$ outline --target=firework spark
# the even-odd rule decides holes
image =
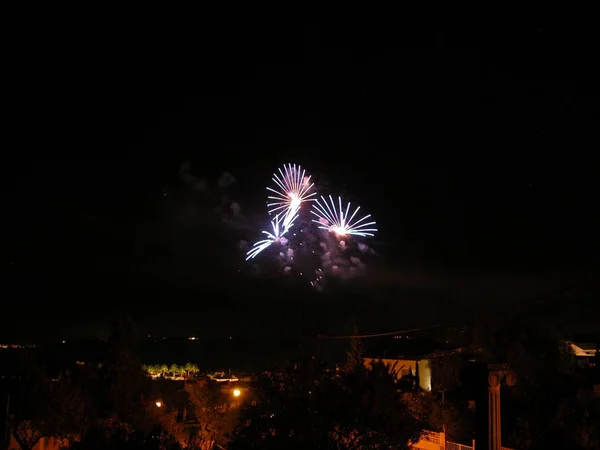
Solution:
[[[313,220],[313,222],[318,223],[320,229],[324,229],[332,232],[341,237],[354,235],[364,237],[373,236],[377,229],[368,227],[376,224],[376,222],[363,222],[372,216],[370,214],[365,216],[358,220],[352,221],[360,209],[359,205],[349,219],[348,217],[351,205],[349,202],[345,208],[342,206],[342,199],[338,196],[338,208],[330,194],[329,202],[321,195],[321,201],[316,198],[311,213],[317,216],[318,220]]]
[[[287,220],[287,214],[284,220],[284,224],[281,223],[281,216],[277,215],[271,223],[273,232],[263,231],[261,232],[267,236],[267,239],[261,240],[255,243],[250,251],[248,251],[246,260],[252,259],[274,243],[280,243],[285,244],[287,241],[283,236],[287,233],[289,229],[293,224],[298,215],[296,215],[287,222],[287,227],[285,224],[285,220]]]
[[[280,177],[276,172],[272,179],[276,186],[276,190],[270,187],[266,189],[275,195],[269,195],[268,198],[272,202],[266,204],[269,208],[269,214],[276,212],[278,215],[284,213],[286,217],[284,223],[292,223],[294,217],[298,212],[302,203],[308,200],[317,193],[311,191],[314,185],[310,180],[311,176],[306,176],[305,170],[301,166],[294,164],[288,164],[279,169]]]

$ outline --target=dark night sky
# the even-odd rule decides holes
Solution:
[[[398,23],[347,24],[286,23],[261,27],[238,24],[157,28],[106,36],[87,30],[79,40],[64,31],[31,43],[29,55],[17,57],[13,78],[23,94],[13,103],[9,123],[16,135],[3,159],[3,213],[2,340],[35,339],[105,333],[107,319],[115,311],[128,311],[148,333],[216,335],[285,328],[296,319],[298,298],[308,297],[314,312],[350,304],[340,315],[362,316],[364,331],[385,327],[400,328],[432,309],[442,314],[450,309],[463,318],[474,311],[492,313],[514,302],[572,286],[565,308],[580,315],[571,319],[578,323],[600,315],[596,301],[580,300],[598,291],[594,284],[599,249],[597,206],[598,93],[593,30],[581,24],[547,23],[539,19],[504,25],[427,27],[403,21]],[[372,212],[381,230],[370,246],[378,253],[369,264],[367,277],[321,293],[305,290],[302,280],[278,280],[265,263],[256,268],[244,262],[239,240],[254,240],[265,223],[265,186],[275,168],[288,161],[304,165],[324,192],[343,193]],[[226,189],[218,185],[225,171],[236,179]],[[322,317],[313,328],[328,332],[333,323]],[[232,214],[232,201],[241,206],[241,214]]]

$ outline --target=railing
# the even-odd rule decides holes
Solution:
[[[445,440],[445,433],[441,432],[424,431],[421,436],[419,441],[412,445],[413,450],[465,450],[475,450],[475,441],[473,441],[473,445],[466,445]],[[501,447],[501,450],[515,450],[505,447]]]
[[[474,447],[457,443],[449,442],[451,441],[446,441],[446,450],[474,450]]]
[[[421,437],[421,439],[435,444],[442,444],[444,439],[442,435],[442,433],[432,432],[424,432]]]
[[[440,433],[428,431],[424,431],[421,435],[419,441],[413,444],[411,448],[414,450],[443,450],[445,443],[445,436],[444,432]]]

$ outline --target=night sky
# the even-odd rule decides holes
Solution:
[[[29,43],[31,51],[14,66],[14,84],[22,94],[11,104],[8,124],[14,134],[2,158],[2,341],[43,340],[106,335],[108,321],[114,313],[128,312],[145,333],[214,336],[261,333],[277,335],[299,321],[299,301],[307,301],[312,331],[334,332],[357,320],[365,332],[391,330],[452,316],[450,321],[522,307],[534,316],[541,310],[583,327],[600,319],[597,297],[598,239],[598,92],[593,30],[583,25],[530,20],[519,24],[425,27],[405,19],[395,23],[346,24],[286,23],[259,26],[237,23],[146,29],[107,35],[81,30],[79,38],[60,30],[47,39]],[[276,169],[289,161],[307,168],[322,193],[342,194],[372,213],[381,231],[367,243],[371,249],[366,276],[315,290],[303,278],[282,276],[267,256],[245,263],[241,241],[253,242],[267,225],[265,186]]]

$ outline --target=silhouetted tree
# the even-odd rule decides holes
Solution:
[[[468,400],[472,392],[464,392],[462,377],[467,365],[467,356],[463,353],[454,353],[431,358],[429,362],[432,375],[432,394],[429,401],[430,405],[428,406],[430,430],[439,432],[444,430],[448,439],[454,442],[461,442],[468,443],[472,440],[474,419],[473,413],[468,407]]]
[[[231,446],[232,449],[304,449],[309,448],[332,449],[357,449],[408,448],[409,442],[419,439],[423,424],[410,414],[408,407],[403,401],[395,373],[379,361],[366,368],[361,364],[348,365],[348,369],[338,374],[328,371],[320,360],[307,358],[283,368],[262,378],[256,405],[244,409]]]
[[[445,392],[460,388],[462,383],[461,376],[467,363],[465,355],[460,353],[456,353],[434,357],[429,360],[429,365],[431,369],[432,378],[431,383],[433,392],[445,391]]]
[[[11,413],[11,432],[22,450],[31,450],[43,437],[53,437],[72,441],[85,433],[89,424],[89,419],[86,408],[87,404],[84,394],[67,372],[54,379],[48,377],[44,368],[31,357],[27,355],[23,361],[24,378],[20,384],[19,390],[13,393]]]
[[[566,399],[561,403],[558,409],[556,419],[556,423],[558,430],[563,436],[560,440],[561,444],[561,448],[567,450],[571,448],[576,449],[600,449],[600,398],[596,396],[592,390],[589,388],[579,390],[576,395]],[[557,439],[556,435],[551,437],[556,443]]]
[[[110,425],[107,423],[105,427],[92,429],[82,441],[74,443],[68,448],[71,450],[172,450],[182,450],[183,448],[179,442],[171,435],[165,432],[160,426],[156,426],[147,433],[137,433],[125,426],[121,425]],[[193,447],[186,447],[190,450],[194,450]]]
[[[477,333],[474,340],[474,348],[484,361],[509,363],[517,375],[517,386],[502,389],[502,410],[503,444],[514,448],[529,449],[554,447],[557,443],[558,436],[563,440],[559,446],[564,449],[577,444],[558,428],[556,417],[561,415],[560,411],[568,406],[577,411],[577,394],[582,382],[574,372],[569,360],[561,350],[561,337],[552,326],[536,319],[535,321],[511,318],[503,320],[490,320],[483,322],[476,327]]]
[[[351,348],[347,354],[347,358],[345,366],[345,370],[348,371],[354,370],[355,368],[363,366],[364,352],[364,347],[362,342],[360,338],[351,338],[350,342]],[[353,336],[358,336],[359,334],[358,327],[354,325],[353,330]]]
[[[431,402],[428,411],[428,430],[439,432],[444,431],[447,439],[453,442],[466,443],[470,443],[473,437],[473,416],[466,406],[462,403],[447,400],[443,403],[439,399]]]
[[[109,352],[107,361],[100,370],[95,399],[97,405],[99,420],[111,419],[127,425],[137,430],[146,430],[155,425],[156,421],[151,412],[157,397],[156,386],[149,378],[142,366],[137,353],[137,342],[134,323],[128,318],[120,318],[115,323],[109,341]]]
[[[341,406],[340,413],[346,412],[347,416],[342,418],[345,423],[350,424],[351,435],[346,438],[347,442],[343,448],[369,449],[374,448],[400,448],[407,447],[409,443],[418,440],[422,430],[427,423],[426,416],[422,417],[411,412],[407,400],[414,395],[408,386],[403,386],[398,380],[398,372],[399,368],[386,366],[382,361],[371,362],[370,367],[357,367],[353,370],[342,372],[339,382],[343,390],[344,401]],[[356,428],[357,423],[361,426]]]

